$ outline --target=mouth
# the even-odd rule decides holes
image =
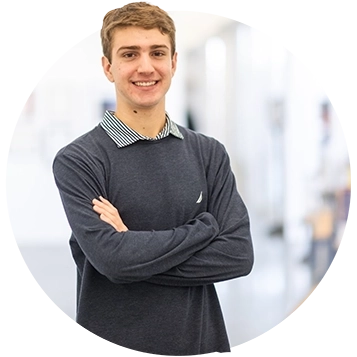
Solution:
[[[155,85],[159,82],[157,81],[136,81],[138,82],[133,82],[134,85],[140,87],[150,87]]]

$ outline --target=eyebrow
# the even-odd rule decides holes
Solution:
[[[117,52],[118,53],[125,50],[139,50],[142,48],[139,46],[134,45],[132,46],[123,46],[118,49]],[[156,44],[149,47],[151,48],[149,49],[153,50],[163,48],[169,50],[169,47],[167,45],[163,44]]]

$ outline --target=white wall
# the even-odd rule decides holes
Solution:
[[[284,166],[285,184],[284,188],[286,193],[284,201],[284,222],[287,238],[292,241],[297,241],[303,239],[306,235],[305,228],[303,220],[308,214],[312,204],[317,198],[318,192],[314,192],[310,184],[314,180],[319,166],[318,155],[320,137],[319,132],[319,109],[322,98],[320,90],[312,80],[311,76],[294,57],[289,56],[288,69],[289,67],[288,84],[287,89],[289,94],[286,103],[286,119],[284,141],[285,155]]]

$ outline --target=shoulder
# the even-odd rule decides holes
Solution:
[[[204,134],[179,125],[177,125],[177,126],[184,137],[184,138],[189,140],[190,141],[198,142],[202,143],[206,145],[215,145],[220,142],[219,141],[213,137]]]
[[[179,125],[177,125],[180,131],[184,137],[184,141],[186,141],[186,144],[194,149],[202,151],[202,153],[210,156],[215,155],[226,155],[226,150],[223,144],[215,138],[211,136],[206,135],[202,133],[198,132],[192,130]]]
[[[75,139],[59,150],[56,154],[53,161],[53,168],[64,165],[73,167],[76,166],[89,166],[98,165],[98,162],[102,162],[104,157],[106,156],[105,151],[105,146],[110,146],[110,142],[103,130],[99,125],[86,133]]]

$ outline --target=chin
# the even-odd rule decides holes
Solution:
[[[152,109],[156,107],[162,103],[162,99],[158,100],[142,101],[135,102],[136,105],[134,106],[138,109]]]

